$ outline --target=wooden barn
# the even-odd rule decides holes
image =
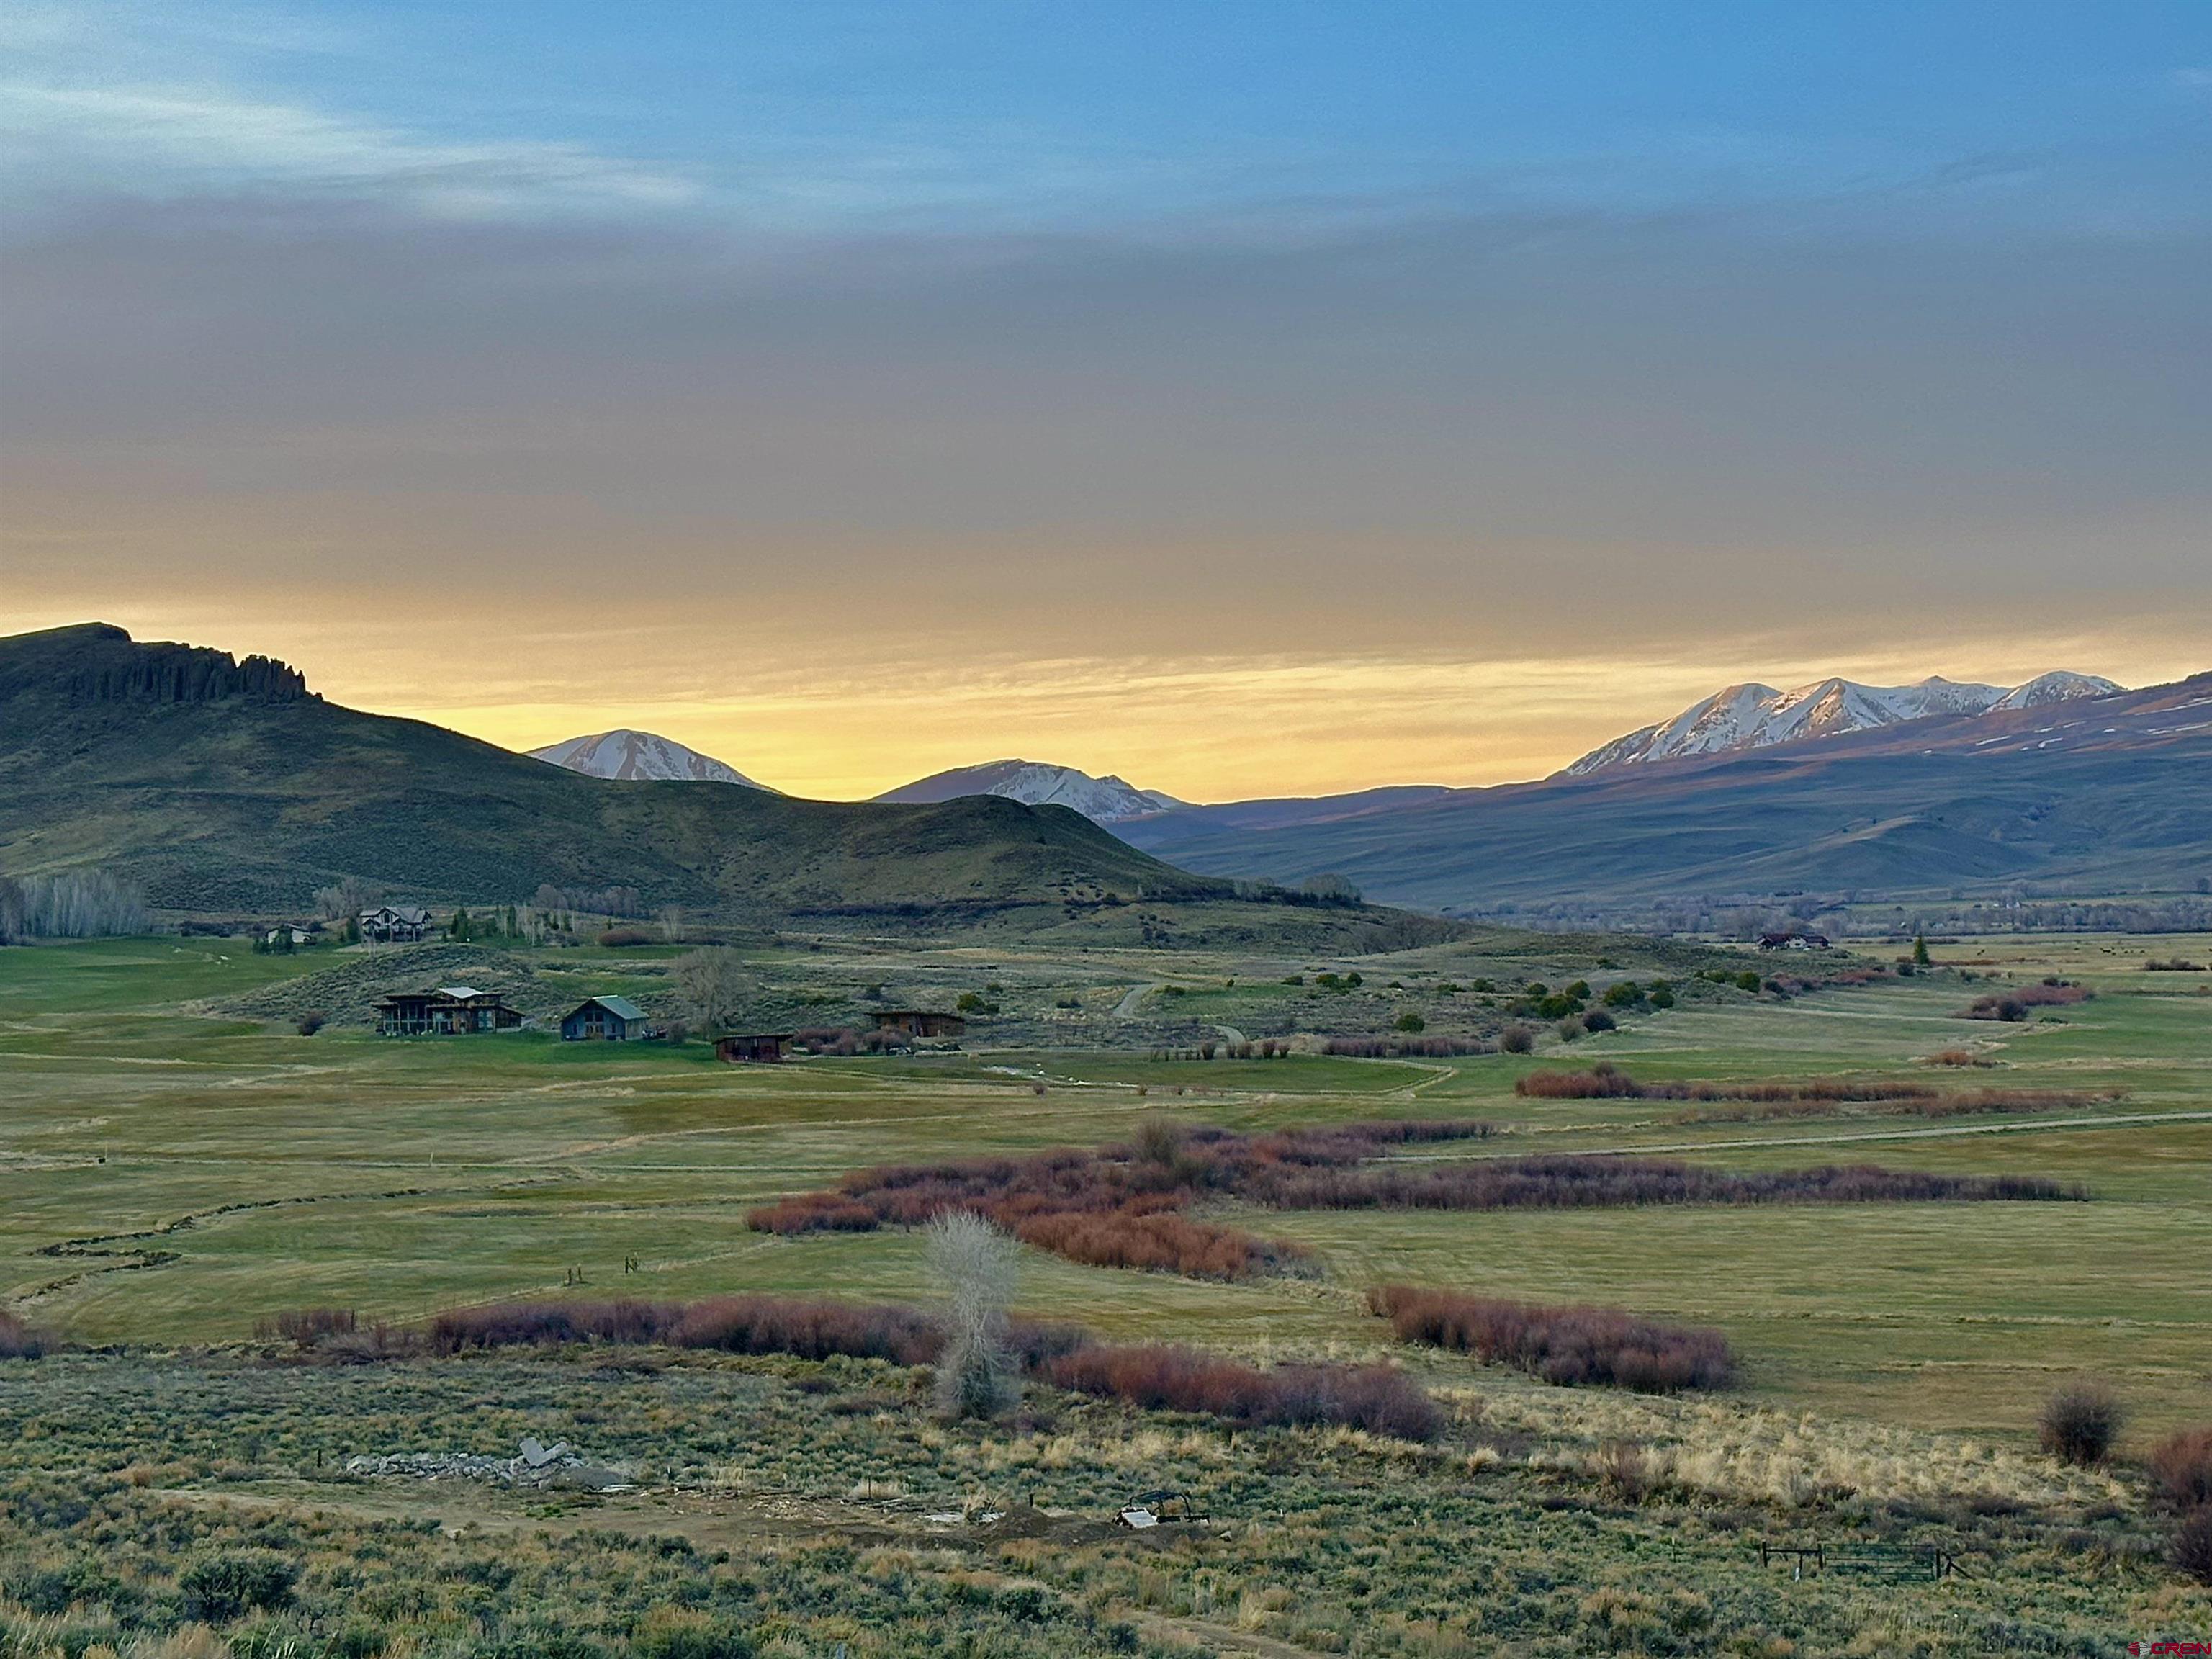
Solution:
[[[617,996],[593,996],[562,1017],[559,1026],[563,1041],[610,1040],[621,1041],[641,1039],[648,1035],[648,1018],[643,1011],[629,1000]]]
[[[723,1036],[715,1042],[718,1058],[728,1063],[775,1063],[783,1060],[794,1033],[771,1033]]]
[[[421,943],[433,927],[429,911],[422,907],[411,905],[393,906],[386,905],[363,910],[357,920],[362,939],[375,943]]]
[[[966,1020],[955,1014],[919,1010],[887,1010],[876,1012],[872,1017],[876,1030],[897,1032],[916,1038],[957,1038],[965,1034]]]
[[[386,1036],[459,1035],[514,1029],[523,1024],[523,1014],[506,1004],[501,994],[459,985],[417,993],[396,993],[380,999],[376,1007],[379,1034]]]

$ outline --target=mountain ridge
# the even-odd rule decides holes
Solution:
[[[1006,759],[939,772],[872,798],[881,803],[915,803],[946,800],[970,795],[991,794],[1033,805],[1063,805],[1100,824],[1116,823],[1188,805],[1161,792],[1140,789],[1116,775],[1095,776],[1073,767],[1018,759]]]
[[[617,781],[714,781],[757,789],[768,788],[722,761],[657,733],[620,727],[523,751],[532,757],[586,775]]]
[[[2188,890],[2212,868],[2212,672],[2168,684],[2087,699],[1921,720],[1811,740],[1473,789],[1419,790],[1182,809],[1121,826],[1117,834],[1180,866],[1232,878],[1293,884],[1322,873],[1342,874],[1376,901],[1449,913],[1489,913],[1504,905],[1567,898],[1612,904],[1680,894],[1769,893],[1846,888],[1896,892],[1991,891],[2021,881],[2049,882],[2110,894]]]
[[[1953,682],[1936,675],[1906,687],[1873,686],[1833,676],[1783,691],[1756,682],[1728,686],[1668,719],[1639,728],[1585,754],[1553,775],[1583,776],[1607,769],[1698,756],[1736,752],[1905,724],[1917,720],[2042,707],[2063,702],[2112,695],[2124,690],[2109,679],[2055,670],[2014,687]]]

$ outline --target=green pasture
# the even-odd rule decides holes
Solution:
[[[211,1006],[319,963],[248,953],[238,941],[122,940],[0,951],[0,1302],[86,1340],[216,1340],[248,1334],[257,1317],[310,1304],[407,1320],[463,1303],[564,1289],[578,1272],[593,1293],[684,1297],[750,1288],[908,1300],[927,1291],[915,1241],[898,1233],[780,1240],[746,1231],[747,1208],[864,1166],[1117,1140],[1147,1115],[1246,1128],[1407,1115],[1485,1118],[1502,1133],[1408,1156],[1642,1151],[1758,1169],[1852,1161],[1963,1172],[2034,1174],[2088,1185],[2092,1202],[1442,1213],[1242,1214],[1239,1223],[1315,1249],[1320,1277],[1231,1286],[1029,1261],[1022,1300],[1030,1310],[1129,1336],[1174,1337],[1265,1352],[1372,1352],[1381,1333],[1360,1306],[1368,1285],[1402,1278],[1494,1293],[1605,1303],[1722,1325],[1746,1355],[1749,1391],[1765,1401],[1929,1426],[2019,1433],[2054,1380],[2083,1371],[2113,1378],[2149,1429],[2212,1413],[2212,975],[2143,972],[2147,956],[2206,960],[2212,940],[2071,939],[1978,941],[1936,976],[1778,1000],[1715,994],[1565,1047],[1546,1028],[1536,1055],[1407,1060],[1164,1059],[1140,1019],[1116,1047],[997,1046],[982,1020],[961,1055],[726,1067],[703,1045],[568,1045],[542,1033],[410,1041],[225,1017]],[[1528,1071],[1602,1060],[1647,1079],[1856,1077],[2104,1096],[2080,1106],[1938,1119],[1870,1115],[1686,1123],[1698,1102],[1523,1099],[1512,1086]],[[1029,950],[955,963],[1049,1007],[1054,988],[1111,1006],[1133,988],[1175,981],[1220,987],[1215,1024],[1296,995],[1283,964],[1217,955],[1143,963]],[[1464,945],[1362,961],[1363,994],[1479,975],[1620,977],[1567,956],[1498,963]],[[823,983],[949,972],[945,956],[846,945],[762,955],[762,972]],[[2085,980],[2097,997],[2015,1025],[1955,1018],[1977,994],[2051,972]],[[610,952],[559,963],[580,987],[637,960]],[[1962,1047],[1991,1064],[1938,1068],[1927,1057]]]

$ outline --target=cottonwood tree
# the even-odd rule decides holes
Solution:
[[[671,968],[671,976],[684,1009],[703,1027],[726,1030],[752,998],[756,982],[736,950],[720,946],[700,948],[676,959]]]
[[[336,884],[315,890],[314,899],[319,919],[331,921],[357,916],[372,904],[378,896],[376,890],[360,877],[348,875]]]
[[[1018,1393],[1006,1316],[1018,1279],[1018,1245],[1012,1237],[982,1218],[964,1211],[948,1211],[935,1218],[927,1227],[927,1261],[949,1304],[946,1343],[937,1366],[936,1388],[939,1408],[952,1417],[990,1417],[1012,1405]]]

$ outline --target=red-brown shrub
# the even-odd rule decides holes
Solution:
[[[1966,1008],[1957,1012],[1955,1018],[2014,1022],[2023,1019],[2027,1010],[2037,1006],[2075,1005],[2093,999],[2094,994],[2087,988],[2074,984],[2046,983],[2012,988],[2003,992],[1982,995]]]
[[[1548,1306],[1399,1285],[1378,1287],[1369,1294],[1370,1310],[1389,1320],[1398,1340],[1472,1353],[1486,1363],[1504,1363],[1559,1385],[1607,1384],[1652,1393],[1725,1388],[1733,1379],[1735,1359],[1723,1335],[1711,1328],[1668,1325],[1643,1319],[1620,1310],[1585,1306]]]
[[[2159,1444],[2148,1458],[2148,1468],[2162,1500],[2176,1510],[2187,1511],[2212,1505],[2212,1426],[2180,1431]]]
[[[934,1357],[942,1340],[931,1316],[908,1308],[761,1296],[737,1296],[685,1304],[636,1300],[507,1303],[456,1310],[438,1316],[429,1326],[429,1345],[439,1352],[511,1346],[550,1346],[569,1342],[668,1346],[755,1354],[785,1353],[817,1360],[835,1354],[885,1358],[901,1364],[924,1364]]]
[[[628,947],[661,943],[661,935],[647,927],[617,926],[603,930],[596,937],[596,943],[602,947]]]
[[[2172,1544],[2173,1560],[2179,1571],[2198,1583],[2212,1587],[2212,1506],[2197,1508],[2184,1517],[2176,1530]]]
[[[750,1212],[753,1230],[783,1234],[921,1225],[949,1210],[974,1212],[1030,1243],[1084,1263],[1237,1279],[1297,1269],[1307,1255],[1298,1246],[1182,1216],[1192,1204],[1218,1195],[1284,1209],[1587,1207],[1647,1204],[1837,1202],[2086,1199],[2086,1191],[2037,1177],[1944,1176],[1863,1165],[1744,1174],[1660,1159],[1564,1155],[1420,1164],[1375,1162],[1391,1146],[1490,1137],[1494,1126],[1470,1121],[1401,1119],[1249,1135],[1156,1121],[1128,1144],[933,1165],[894,1165],[854,1172],[835,1189],[799,1194]],[[1635,1086],[1623,1073],[1539,1073],[1586,1081],[1575,1086]],[[1787,1085],[1851,1091],[1863,1085]]]
[[[262,1340],[283,1340],[304,1346],[312,1346],[337,1335],[355,1334],[358,1328],[358,1316],[353,1310],[319,1307],[286,1310],[256,1322],[255,1335]]]
[[[0,1358],[39,1358],[46,1352],[50,1345],[47,1339],[13,1314],[0,1310]]]
[[[1297,1246],[1264,1239],[1241,1230],[1191,1221],[1172,1212],[1139,1213],[1116,1211],[1103,1213],[1067,1212],[1036,1215],[1015,1224],[1012,1231],[1020,1241],[1083,1265],[1169,1272],[1195,1278],[1234,1280],[1277,1273],[1309,1258],[1310,1253]]]
[[[1345,1425],[1404,1439],[1426,1441],[1439,1433],[1443,1417],[1427,1395],[1401,1373],[1389,1366],[1285,1365],[1263,1370],[1171,1345],[1085,1347],[1052,1361],[1043,1370],[1048,1381],[1072,1391],[1122,1400],[1142,1409],[1201,1413],[1233,1423],[1260,1426],[1309,1424]]]

